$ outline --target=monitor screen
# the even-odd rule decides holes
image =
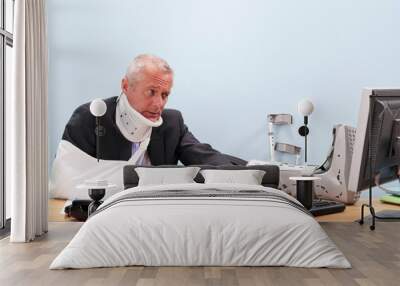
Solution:
[[[400,89],[364,89],[362,95],[355,140],[350,172],[349,186],[349,190],[354,192],[366,189],[371,185],[382,184],[394,180],[398,178],[400,161],[399,142],[398,138],[400,134]]]

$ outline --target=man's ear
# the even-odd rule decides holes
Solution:
[[[129,85],[128,79],[125,77],[121,80],[121,90],[125,93],[126,93]]]

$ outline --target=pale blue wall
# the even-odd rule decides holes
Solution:
[[[204,1],[152,0],[135,1],[75,0],[47,0],[50,63],[49,86],[49,129],[50,157],[54,155],[65,124],[76,106],[97,97],[118,96],[120,80],[129,61],[140,52],[153,53],[166,58],[175,71],[175,84],[168,106],[181,110],[190,129],[200,140],[209,142],[217,149],[247,159],[267,159],[266,118],[267,113],[293,113],[295,121],[293,127],[282,127],[277,140],[302,145],[302,139],[296,132],[302,120],[296,109],[297,102],[306,96],[315,103],[316,108],[310,119],[311,136],[309,141],[311,162],[319,163],[324,159],[331,142],[331,129],[336,123],[356,124],[361,88],[365,86],[400,86],[400,1],[348,0],[323,1],[317,0],[242,0]]]

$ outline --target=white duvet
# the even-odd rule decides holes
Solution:
[[[157,266],[278,266],[350,268],[350,264],[313,217],[293,206],[278,201],[253,198],[240,198],[230,197],[222,198],[204,197],[160,198],[115,201],[134,192],[181,190],[194,190],[215,189],[220,191],[261,190],[284,197],[293,202],[298,203],[295,199],[279,190],[254,185],[210,184],[182,184],[172,185],[137,187],[129,189],[114,195],[105,201],[99,210],[104,209],[87,220],[72,240],[51,264],[50,269],[105,267],[136,265]]]

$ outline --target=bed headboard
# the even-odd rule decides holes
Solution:
[[[262,180],[262,185],[266,187],[278,188],[279,182],[279,167],[274,165],[257,165],[249,166],[227,165],[220,166],[204,165],[192,165],[197,166],[203,169],[210,169],[233,170],[246,170],[251,169],[262,170],[266,172]],[[123,173],[124,189],[135,187],[138,185],[139,178],[135,170],[135,168],[140,166],[134,165],[128,165],[124,167]],[[159,166],[148,166],[148,168],[181,168],[186,166],[164,165]],[[193,179],[198,183],[204,183],[204,179],[200,173]]]

